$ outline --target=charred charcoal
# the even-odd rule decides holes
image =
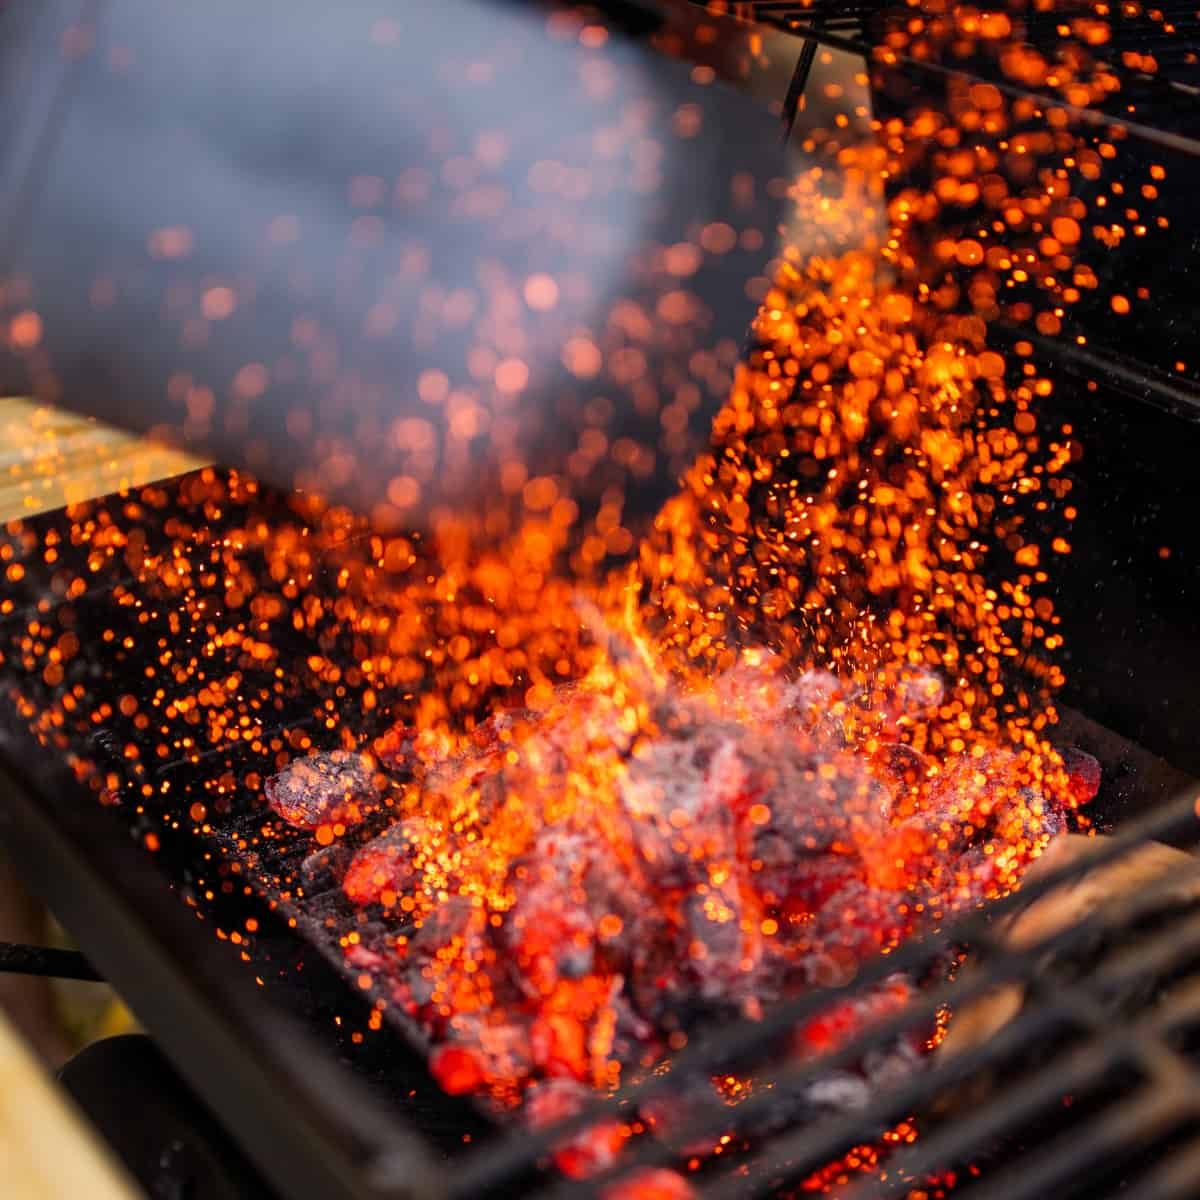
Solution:
[[[265,783],[264,790],[268,804],[287,823],[298,828],[313,830],[323,825],[341,824],[347,826],[359,823],[370,810],[378,804],[379,792],[376,786],[374,762],[369,756],[346,750],[336,750],[295,760]]]
[[[1101,781],[1101,768],[1097,759],[1090,754],[1076,747],[1068,747],[1061,752],[1068,777],[1068,784],[1074,804],[1079,807],[1090,803],[1099,792]]]
[[[723,761],[721,752],[727,741],[717,731],[711,730],[694,740],[669,739],[656,743],[631,761],[627,775],[618,783],[623,808],[630,818],[634,843],[649,873],[663,887],[683,888],[705,879],[707,862],[732,859],[735,852],[734,805],[743,785],[740,770],[732,788],[727,774],[736,768],[726,766],[726,776],[713,781],[712,768]]]
[[[473,1048],[455,1043],[447,1043],[434,1048],[430,1056],[429,1063],[431,1072],[443,1090],[452,1095],[464,1095],[476,1091],[487,1080],[481,1055]]]
[[[591,1125],[553,1148],[552,1155],[555,1166],[569,1178],[586,1178],[614,1164],[628,1135],[624,1127],[618,1121],[608,1120]],[[570,1079],[561,1078],[547,1080],[534,1085],[525,1093],[524,1116],[529,1128],[537,1130],[547,1128],[576,1114],[592,1099],[594,1094],[591,1089]]]
[[[309,895],[331,890],[339,886],[353,856],[353,849],[340,842],[335,842],[306,856],[301,863],[298,874],[299,880]]]
[[[596,853],[596,847],[585,837],[552,830],[540,838],[530,854],[514,864],[507,883],[515,900],[503,917],[495,935],[508,960],[517,985],[531,995],[549,994],[561,980],[579,979],[589,974],[595,965],[599,919],[592,911],[581,879]]]
[[[837,677],[829,672],[820,670],[809,670],[800,675],[793,685],[788,700],[788,708],[802,729],[813,732],[831,716],[836,705],[846,699],[845,689]]]
[[[380,762],[394,778],[403,779],[411,777],[415,770],[417,761],[416,755],[417,731],[409,726],[398,724],[389,729],[374,742],[372,747]]]
[[[1067,771],[1035,767],[1015,748],[974,745],[959,755],[928,749],[918,729],[920,715],[943,701],[941,678],[920,668],[850,686],[818,670],[790,680],[777,662],[754,654],[707,689],[652,697],[653,728],[636,734],[626,695],[581,685],[560,689],[545,710],[500,712],[456,740],[392,730],[385,760],[392,772],[412,771],[403,802],[419,801],[422,817],[408,816],[368,842],[368,825],[349,835],[359,848],[312,861],[311,879],[337,878],[358,912],[346,959],[417,1022],[435,1047],[434,1073],[448,1090],[486,1094],[501,1105],[524,1105],[525,1119],[539,1129],[576,1110],[588,1095],[660,1070],[674,1049],[814,990],[845,987],[868,960],[951,912],[1007,891],[1064,822]],[[855,1108],[919,1068],[934,1031],[915,1029],[792,1091],[787,1068],[836,1050],[910,1001],[918,983],[897,976],[865,993],[832,1002],[799,1029],[782,1030],[767,1048],[710,1062],[711,1080],[680,1080],[678,1096],[651,1103],[641,1115],[652,1134],[689,1158],[716,1152],[687,1133],[699,1112],[709,1127],[765,1137],[779,1120],[792,1124]],[[627,1127],[603,1121],[554,1147],[554,1165],[570,1177],[586,1177],[616,1161]],[[779,1089],[768,1118],[739,1123],[732,1115],[740,1098],[759,1087]]]
[[[383,902],[395,905],[398,897],[410,891],[419,873],[418,857],[429,835],[429,825],[419,818],[410,818],[396,824],[358,850],[350,861],[342,882],[343,891],[351,902],[359,906]]]

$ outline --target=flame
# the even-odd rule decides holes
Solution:
[[[318,731],[356,751],[383,711],[401,721],[369,744],[379,764],[402,758],[412,778],[391,797],[389,842],[354,860],[342,888],[361,910],[377,905],[389,934],[371,947],[358,927],[339,934],[348,963],[441,1042],[434,1066],[450,1091],[481,1091],[510,1106],[560,1076],[606,1091],[657,1068],[688,1036],[666,1018],[647,1034],[644,1058],[622,1062],[615,1049],[630,1020],[629,964],[612,965],[640,904],[675,929],[691,909],[725,950],[693,938],[679,965],[756,1017],[762,1002],[743,984],[772,956],[799,958],[816,916],[835,917],[848,862],[872,898],[904,897],[921,881],[921,909],[886,918],[845,916],[842,953],[822,957],[828,980],[845,980],[866,953],[888,949],[914,925],[1012,889],[1078,797],[1051,742],[1062,638],[1049,587],[1070,545],[1072,429],[1051,424],[1040,410],[1056,385],[1039,365],[1032,335],[1071,337],[1071,310],[1100,286],[1096,264],[1126,237],[1143,236],[1165,168],[1153,165],[1135,217],[1120,217],[1102,189],[1119,148],[1106,126],[1077,121],[1079,107],[1105,102],[1120,82],[1095,54],[1110,39],[1106,7],[1064,3],[1055,56],[1023,42],[1024,5],[998,10],[924,3],[891,18],[871,72],[886,99],[902,58],[973,67],[996,82],[941,75],[933,95],[893,99],[861,137],[851,99],[802,141],[810,163],[790,189],[800,244],[785,245],[707,452],[691,468],[626,567],[606,573],[605,559],[632,546],[615,496],[582,531],[568,482],[507,463],[502,484],[522,510],[515,527],[437,512],[429,535],[384,536],[310,496],[297,513],[213,532],[224,511],[254,499],[254,481],[206,470],[187,486],[197,519],[171,518],[168,550],[149,546],[139,523],[167,494],[150,487],[123,506],[75,505],[67,542],[86,549],[86,568],[62,584],[71,602],[105,564],[123,563],[137,584],[119,589],[119,603],[148,613],[147,587],[175,602],[145,698],[95,700],[68,672],[85,648],[48,612],[29,620],[19,665],[57,691],[49,704],[16,694],[17,708],[47,745],[69,748],[68,728],[104,726],[117,707],[141,729],[164,729],[159,757],[243,741],[260,762],[243,780],[218,779],[188,814],[198,832],[290,759],[313,749],[312,733],[270,734],[269,707],[297,683],[320,698]],[[830,881],[801,902],[768,879],[751,840],[781,814],[736,789],[744,763],[768,759],[771,737],[815,761],[805,780],[843,796],[845,825],[823,850]],[[737,815],[730,837],[655,790],[646,765],[667,746],[718,727],[724,774],[714,804]],[[562,901],[583,896],[583,844],[602,847],[613,903],[591,923]],[[15,526],[0,559],[15,586],[34,552],[54,563],[62,534],[37,547]],[[352,806],[312,826],[316,846],[337,848],[364,813]],[[872,1169],[880,1151],[865,1146],[804,1184],[825,1191],[850,1167]],[[308,639],[313,648],[293,681],[279,658],[280,630]],[[76,767],[110,803],[122,781],[75,756]],[[709,227],[671,261],[720,250],[727,232]],[[531,307],[553,306],[557,282],[535,275],[524,284]],[[139,806],[150,797],[137,745],[126,749]],[[625,1139],[608,1131],[583,1157],[600,1163]],[[570,353],[580,371],[600,369],[590,341]],[[667,859],[690,863],[687,883],[662,882]],[[716,1086],[735,1102],[755,1085],[732,1076]],[[310,586],[323,562],[334,566],[333,596]],[[1112,296],[1114,320],[1148,297]],[[880,786],[889,792],[887,819],[867,811]],[[519,389],[522,364],[513,360],[496,377]],[[263,693],[247,692],[251,676],[275,672]],[[693,363],[696,373],[720,374],[717,358]],[[13,334],[34,337],[33,313]],[[916,1136],[905,1122],[885,1142]],[[735,977],[709,977],[727,959]]]

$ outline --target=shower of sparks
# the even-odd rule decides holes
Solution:
[[[439,512],[427,537],[384,535],[309,496],[293,514],[212,533],[224,510],[256,495],[254,481],[207,471],[187,485],[206,521],[168,520],[169,549],[147,545],[140,519],[168,502],[164,489],[68,510],[72,522],[38,542],[21,523],[9,524],[0,566],[17,585],[35,557],[53,567],[63,542],[86,550],[85,567],[33,616],[10,671],[36,675],[54,694],[46,703],[18,688],[15,704],[46,743],[66,751],[103,800],[153,808],[145,746],[165,761],[241,741],[260,763],[242,778],[213,778],[209,799],[166,820],[207,833],[280,770],[267,795],[320,853],[345,847],[339,879],[350,909],[335,936],[379,1012],[403,1008],[435,1042],[434,1070],[446,1088],[525,1106],[536,1125],[573,1111],[588,1087],[606,1092],[657,1069],[689,1036],[673,1006],[717,999],[746,1017],[802,984],[847,981],[860,961],[953,910],[1010,891],[1080,799],[1078,780],[1050,744],[1062,641],[1048,586],[1070,550],[1072,429],[1047,423],[1039,405],[1057,386],[1038,364],[1032,337],[1069,337],[1071,309],[1099,287],[1098,261],[1128,238],[1145,236],[1166,169],[1115,179],[1121,129],[1078,118],[1120,88],[1105,60],[1110,6],[1060,3],[1055,53],[1024,43],[1024,20],[1055,7],[1042,1],[993,9],[923,3],[893,13],[870,70],[881,106],[865,139],[848,110],[805,134],[791,222],[807,243],[784,248],[711,442],[636,548],[613,496],[582,531],[567,475],[537,475],[536,464],[506,463],[502,484],[521,512],[516,525]],[[119,561],[133,574],[115,596],[146,625],[169,613],[155,671],[136,695],[99,697],[69,667],[120,649],[78,644],[68,614],[94,574]],[[297,684],[319,696],[317,743],[341,745],[343,758],[287,768],[315,747],[311,731],[272,732],[272,705]],[[558,1154],[567,1173],[586,1174],[610,1161],[630,1135],[671,1125],[662,1112],[631,1127],[600,1128]],[[94,770],[72,735],[106,726],[117,708],[144,737],[121,748],[128,775]],[[807,1190],[827,1190],[849,1171],[869,1171],[916,1130],[906,1123],[812,1179]],[[805,821],[831,797],[805,865],[792,844],[775,872],[762,833]],[[796,1034],[796,1056],[838,1045],[866,1016],[836,1010]],[[721,252],[734,231],[710,226],[665,253],[683,281],[697,256]],[[689,1193],[681,1177],[650,1171],[611,1192],[617,1200]],[[534,274],[522,288],[530,309],[553,309],[560,282]],[[217,288],[203,296],[208,319],[237,319],[232,296]],[[309,640],[299,675],[280,656],[281,632]],[[305,807],[321,776],[344,790],[341,805]],[[567,347],[574,370],[600,370],[594,341]],[[735,1106],[753,1080],[716,1078],[713,1094]],[[1133,288],[1110,299],[1114,321],[1150,298]],[[499,390],[521,391],[523,365],[495,365]],[[886,1014],[908,995],[903,980],[869,1001]],[[271,888],[303,904],[303,879],[270,879]],[[791,771],[796,812],[779,811],[779,779]],[[924,79],[911,60],[972,70]],[[692,1167],[726,1150],[720,1143],[685,1149]],[[700,746],[707,766],[681,766],[671,757]],[[686,419],[686,386],[663,425]],[[693,771],[708,791],[678,798]],[[263,839],[288,836],[264,813]],[[317,572],[333,570],[333,588],[313,588]],[[11,335],[37,339],[32,317]],[[633,548],[633,566],[605,567]],[[353,839],[374,818],[374,840]]]

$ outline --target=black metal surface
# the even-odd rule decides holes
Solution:
[[[80,951],[5,942],[0,942],[0,973],[6,973],[90,981],[102,981],[103,977]]]
[[[805,91],[816,55],[818,44],[814,39],[805,39],[785,96],[782,115],[786,137],[790,136],[803,100]]]
[[[103,1039],[86,1047],[57,1073],[60,1082],[151,1200],[278,1200],[279,1194],[251,1169],[239,1148],[200,1101],[192,1094],[148,1036],[133,1034]]]

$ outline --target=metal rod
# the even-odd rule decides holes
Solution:
[[[804,94],[814,61],[818,45],[816,39],[808,38],[803,43],[784,101],[782,117],[785,129],[784,142],[789,140],[804,97]]]
[[[98,982],[102,982],[104,978],[81,952],[74,950],[37,946],[18,943],[0,942],[0,973],[20,974]]]

